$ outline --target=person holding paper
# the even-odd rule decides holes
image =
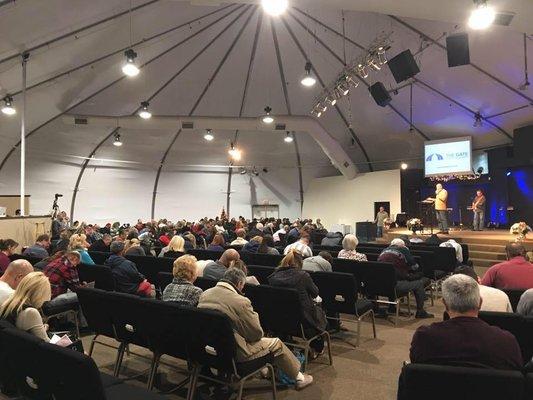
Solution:
[[[434,205],[439,229],[441,230],[438,233],[448,234],[447,209],[447,201],[448,193],[439,182],[436,186],[435,194],[435,198],[430,197],[426,200],[434,201]]]
[[[23,278],[12,295],[0,307],[0,318],[5,319],[20,329],[36,336],[44,341],[48,342],[49,338],[47,334],[48,326],[44,324],[41,315],[39,311],[44,303],[51,300],[51,288],[48,278],[41,272],[31,272]]]

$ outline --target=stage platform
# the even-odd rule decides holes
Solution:
[[[449,235],[445,235],[439,234],[438,237],[442,240],[446,240],[452,238],[458,242],[468,244],[470,256],[470,259],[476,268],[487,268],[506,259],[505,250],[505,244],[516,241],[516,235],[510,234],[508,230],[492,230],[476,231],[451,229]],[[408,235],[409,238],[418,237],[424,240],[430,236],[430,232],[425,230],[423,234],[412,235],[414,234],[405,228],[395,228],[384,232],[384,237],[378,241],[383,242],[389,242],[394,238],[400,237],[402,235]],[[531,234],[523,242],[528,251],[533,251],[533,234]]]

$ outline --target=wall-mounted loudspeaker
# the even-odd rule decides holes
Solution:
[[[388,92],[384,86],[382,82],[376,82],[375,84],[371,85],[368,89],[376,103],[381,106],[384,107],[388,105],[392,99]]]
[[[447,57],[448,61],[448,66],[452,67],[471,64],[470,63],[469,45],[468,34],[466,33],[461,33],[457,34],[446,36]]]
[[[408,49],[397,55],[389,60],[387,64],[397,83],[400,83],[416,75],[420,70],[410,50]]]

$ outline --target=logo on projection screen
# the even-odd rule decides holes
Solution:
[[[425,160],[429,162],[433,160],[433,157],[436,157],[438,161],[439,160],[443,160],[444,158],[441,154],[437,154],[435,153],[430,155],[426,158],[427,159]]]
[[[471,171],[471,147],[469,139],[451,142],[437,143],[426,142],[425,149],[425,171],[426,175],[441,175],[457,173],[463,173]]]

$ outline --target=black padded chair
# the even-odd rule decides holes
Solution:
[[[515,312],[517,311],[517,307],[521,296],[527,289],[501,289],[508,295],[513,311]]]
[[[257,253],[252,253],[242,252],[240,254],[243,261],[247,264],[264,266],[277,267],[280,263],[283,258],[283,255],[276,255]]]
[[[24,259],[31,263],[30,264],[34,265],[41,261],[43,261],[43,258],[34,257],[30,256],[26,256],[21,254],[11,254],[13,255],[9,256],[10,260],[13,261],[17,259]]]
[[[259,315],[262,328],[271,335],[283,338],[292,338],[297,340],[283,340],[288,346],[303,349],[305,358],[303,369],[305,371],[309,357],[310,343],[320,337],[326,339],[330,366],[333,364],[333,360],[331,350],[331,342],[329,332],[325,331],[308,338],[305,333],[302,309],[298,293],[295,289],[275,287],[263,285],[247,288],[246,295],[251,301],[254,309]]]
[[[518,371],[508,371],[489,369],[419,364],[409,364],[404,366],[399,380],[398,395],[398,400],[452,400],[525,400],[525,380],[523,374]]]
[[[156,287],[160,292],[162,294],[164,290],[173,280],[173,275],[172,273],[164,272],[159,272],[157,276],[156,283],[155,282]]]
[[[356,347],[360,342],[360,332],[362,320],[367,315],[371,316],[374,338],[376,338],[376,329],[372,302],[368,299],[358,298],[359,286],[357,282],[352,274],[331,272],[314,272],[310,275],[319,289],[320,295],[323,301],[323,306],[326,310],[328,315],[328,319],[335,319],[352,322],[352,320],[331,317],[331,315],[336,315],[345,314],[355,316],[357,323],[357,336]]]
[[[276,387],[274,370],[272,366],[273,358],[271,353],[248,362],[237,362],[237,347],[231,322],[227,316],[216,311],[201,309],[193,309],[192,320],[187,326],[188,332],[187,343],[189,359],[193,366],[193,370],[190,387],[187,399],[192,400],[194,397],[198,380],[202,379],[237,388],[237,400],[241,400],[245,382],[266,367],[270,370],[272,395],[274,400],[276,399]],[[218,370],[218,377],[200,375],[202,366]]]
[[[196,281],[195,279],[194,285],[200,288],[204,291],[205,291],[215,286],[217,286],[216,285],[218,281],[216,280],[211,279],[202,277],[197,277]]]
[[[252,265],[248,265],[248,271],[250,276],[255,276],[260,283],[263,284],[268,284],[268,277],[274,272],[275,268],[268,266]]]
[[[127,259],[135,263],[137,268],[141,274],[143,274],[147,280],[151,283],[156,282],[157,278],[157,274],[160,272],[172,272],[173,267],[174,259],[170,258],[159,257],[143,256],[135,256],[126,256]]]
[[[95,288],[104,290],[109,291],[115,291],[115,285],[113,275],[110,267],[102,265],[93,265],[79,264],[78,269],[79,278],[81,282],[95,282]]]
[[[203,249],[192,249],[194,250],[189,250],[187,254],[194,255],[197,259],[198,260],[218,260],[222,254],[223,252],[218,251],[214,251]]]
[[[111,256],[111,253],[94,251],[88,251],[89,254],[95,263],[99,265],[104,265],[106,260]]]

